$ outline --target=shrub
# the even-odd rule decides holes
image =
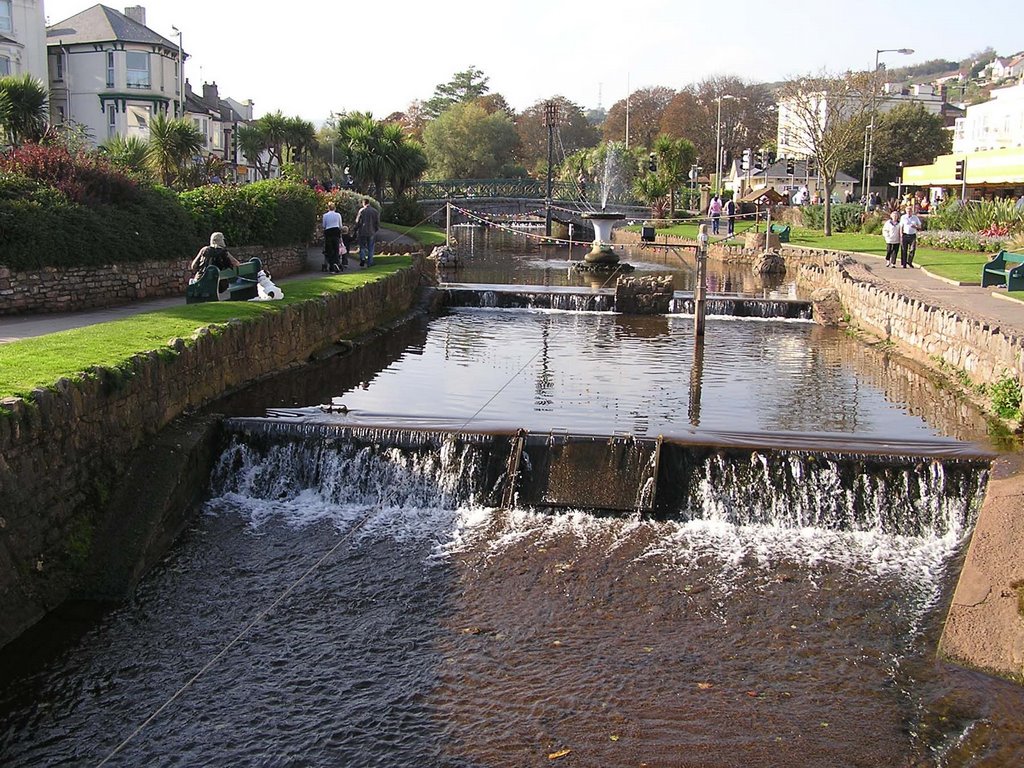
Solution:
[[[863,208],[858,204],[852,204],[840,203],[831,205],[833,232],[855,232],[860,230]],[[815,229],[824,229],[824,205],[806,205],[800,207],[802,217],[805,226]]]
[[[317,211],[321,214],[327,210],[327,205],[330,201],[335,203],[337,211],[341,214],[344,224],[351,226],[365,196],[350,190],[337,188],[330,191],[317,190]],[[380,209],[380,205],[375,201],[371,201],[371,204]]]
[[[414,197],[404,195],[399,197],[391,204],[385,208],[382,214],[382,220],[405,226],[416,226],[424,221],[423,208]]]
[[[15,174],[0,174],[0,263],[12,269],[29,270],[52,266],[98,265],[102,264],[174,259],[193,254],[197,247],[197,238],[193,223],[172,192],[159,188],[139,186],[133,201],[126,204],[84,206],[73,201],[60,191]]]
[[[956,199],[950,199],[937,207],[930,215],[931,225],[939,229],[955,231],[980,232],[987,231],[991,232],[1002,231],[1009,233],[1024,231],[1024,211],[1016,209],[1015,202],[1011,200],[979,201],[970,201],[963,203]]]
[[[243,186],[209,185],[183,192],[179,195],[182,204],[195,221],[195,231],[208,236],[209,232],[220,231],[224,233],[229,246],[262,245],[284,245],[310,242],[312,238],[317,217],[317,193],[302,184],[279,180],[266,180]]]
[[[70,201],[86,205],[119,204],[138,200],[138,184],[109,165],[106,161],[95,155],[88,155],[83,152],[73,153],[63,146],[26,144],[0,157],[0,170],[19,174],[52,187],[64,194]]]
[[[1019,421],[1021,417],[1020,407],[1022,400],[1022,390],[1020,381],[1012,374],[1008,372],[1002,375],[999,380],[989,386],[988,390],[993,409],[1000,417]]]
[[[972,232],[952,231],[931,229],[918,234],[918,244],[922,246],[952,250],[988,253],[998,252],[1005,244],[1006,238],[1000,237],[991,237]]]

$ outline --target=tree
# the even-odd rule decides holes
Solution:
[[[303,172],[305,176],[309,176],[309,163],[317,147],[316,129],[312,123],[297,117],[285,118],[282,149],[285,156],[283,159],[292,163],[303,163]]]
[[[492,177],[504,166],[512,161],[518,138],[511,120],[500,111],[489,115],[484,108],[474,102],[453,105],[425,128],[424,135],[425,151],[430,164],[430,175],[434,178],[453,178],[458,179]]]
[[[241,126],[238,131],[239,146],[249,162],[253,164],[263,180],[269,177],[274,166],[281,168],[284,160],[283,155],[285,143],[290,134],[294,139],[297,134],[291,134],[299,125],[293,120],[285,117],[281,111],[263,116],[245,126]]]
[[[656,86],[633,91],[628,98],[629,128],[629,139],[627,143],[631,146],[642,146],[649,151],[660,129],[662,114],[675,95],[675,90],[666,87]],[[627,100],[623,99],[612,105],[603,126],[603,136],[606,141],[618,141],[625,137],[627,106]]]
[[[779,89],[780,107],[780,128],[793,132],[794,137],[789,143],[793,145],[802,145],[815,160],[824,186],[824,235],[832,235],[831,198],[838,170],[860,150],[866,113],[869,107],[871,96],[877,84],[878,73],[848,73],[838,76],[825,73],[784,82]]]
[[[564,97],[558,95],[539,101],[518,115],[515,127],[519,142],[517,156],[520,162],[528,168],[546,171],[547,155],[547,129],[546,104],[550,101],[558,107],[554,131],[555,163],[578,150],[596,146],[599,140],[599,134],[596,128],[588,122],[582,108]]]
[[[897,180],[900,174],[900,164],[908,166],[930,164],[939,156],[950,152],[952,147],[952,135],[945,127],[941,115],[929,113],[920,103],[902,104],[888,112],[877,116],[875,123],[875,133],[873,141],[873,181],[882,184]],[[856,175],[861,170],[858,166],[851,175]]]
[[[654,150],[658,175],[667,185],[669,197],[669,207],[670,215],[674,215],[675,207],[675,193],[677,189],[685,185],[688,180],[690,170],[696,159],[696,150],[692,142],[686,139],[675,139],[663,134],[658,136],[654,143]]]
[[[661,132],[672,137],[689,139],[695,146],[698,158],[710,169],[716,166],[715,152],[718,136],[718,100],[721,96],[721,148],[735,157],[747,148],[761,149],[774,140],[777,123],[774,99],[764,85],[747,83],[733,76],[709,78],[688,86],[679,92],[664,110],[660,125]]]
[[[398,196],[427,169],[426,158],[420,145],[416,142],[408,139],[400,125],[375,120],[370,113],[357,113],[343,118],[339,121],[339,130],[350,170],[359,189],[372,189],[376,198],[381,200],[386,183],[390,183]]]
[[[185,172],[193,157],[200,152],[203,146],[203,136],[191,120],[184,118],[170,119],[165,112],[158,112],[150,122],[149,152],[148,159],[151,167],[165,186],[172,187]]]
[[[270,167],[269,155],[264,154],[269,143],[266,132],[262,124],[254,122],[247,125],[240,125],[237,131],[238,145],[246,160],[254,166],[261,179],[269,179]]]
[[[3,128],[6,141],[16,147],[27,141],[38,141],[46,130],[48,91],[45,85],[28,74],[0,77],[0,124]]]
[[[488,82],[489,78],[480,70],[470,64],[468,69],[455,73],[451,81],[436,85],[433,97],[423,104],[423,110],[428,116],[435,118],[455,104],[469,102],[483,96],[489,92]]]
[[[121,135],[116,135],[103,143],[99,147],[100,154],[106,156],[112,165],[119,169],[137,174],[148,174],[151,168],[149,162],[150,147],[147,141],[137,136],[126,137]]]

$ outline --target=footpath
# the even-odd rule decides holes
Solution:
[[[102,323],[141,313],[182,305],[184,301],[184,274],[181,297],[165,297],[132,302],[127,304],[75,312],[39,314],[18,316],[0,316],[0,345],[21,339],[40,336],[60,331]],[[292,281],[309,279],[320,274],[323,261],[322,249],[318,246],[312,246],[307,249],[306,265],[303,271],[275,281],[283,287]],[[381,228],[378,238],[381,242],[416,245],[416,241],[391,230]],[[358,270],[358,257],[353,266]],[[353,262],[350,255],[349,263],[352,270]]]

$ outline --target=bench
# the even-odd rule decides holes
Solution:
[[[213,265],[208,265],[196,281],[189,283],[186,289],[186,304],[221,300],[225,293],[228,300],[248,300],[257,296],[257,275],[262,269],[261,261],[255,257],[241,264],[237,268],[219,269]],[[225,292],[218,292],[218,287],[221,280],[228,280]]]
[[[791,226],[789,225],[771,224],[771,233],[777,235],[780,243],[790,243]]]
[[[1008,291],[1024,290],[1024,253],[1015,253],[1002,250],[995,257],[984,265],[982,273],[982,287],[997,285],[1005,286]]]

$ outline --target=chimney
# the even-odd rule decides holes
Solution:
[[[146,25],[146,14],[145,7],[141,6],[133,6],[131,7],[126,7],[124,11],[125,16],[144,26]]]
[[[210,83],[203,82],[203,100],[217,106],[219,102],[218,86],[216,82]]]

